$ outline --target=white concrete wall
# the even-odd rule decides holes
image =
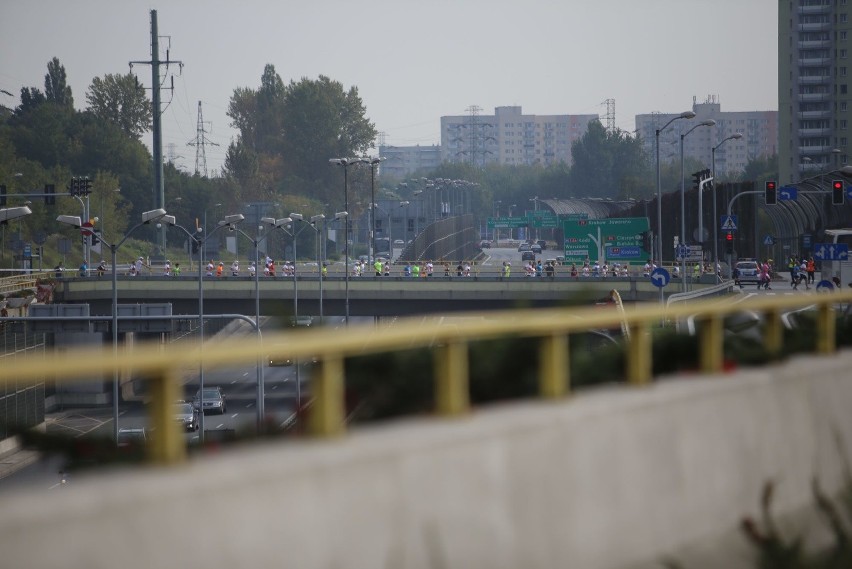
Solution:
[[[743,515],[757,513],[763,483],[770,478],[778,483],[775,503],[778,513],[794,512],[811,504],[810,478],[817,474],[826,490],[835,493],[842,483],[842,457],[852,450],[852,352],[828,358],[798,359],[760,370],[719,377],[684,376],[643,389],[611,388],[585,392],[560,403],[531,402],[480,409],[461,420],[417,419],[362,429],[338,441],[264,444],[211,455],[174,469],[143,469],[73,479],[63,490],[0,497],[0,559],[5,567],[52,568],[253,567],[433,569],[437,568],[496,569],[577,567],[585,569],[647,566],[682,547],[726,537],[738,540],[736,526]],[[841,451],[835,446],[835,431],[841,435]]]

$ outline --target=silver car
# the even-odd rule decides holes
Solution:
[[[737,262],[736,267],[738,274],[738,280],[741,285],[749,283],[757,285],[760,281],[760,267],[756,261],[750,260],[752,261],[741,261]]]
[[[192,404],[186,403],[177,403],[175,406],[175,418],[177,422],[183,426],[186,431],[197,431],[199,428],[199,416],[198,411]]]
[[[195,409],[201,409],[203,413],[211,412],[215,412],[223,415],[226,411],[226,406],[225,397],[218,386],[212,388],[204,388],[203,393],[196,395],[193,401],[193,405]]]

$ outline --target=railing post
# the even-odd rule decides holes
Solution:
[[[766,351],[773,355],[779,355],[783,346],[783,325],[780,311],[776,309],[768,309],[765,314],[764,344]]]
[[[834,304],[830,301],[825,301],[818,304],[817,327],[817,353],[828,354],[836,352],[836,325],[834,311]]]
[[[559,398],[565,396],[570,390],[570,369],[569,340],[567,334],[553,334],[542,338],[539,350],[539,395],[543,398]]]
[[[627,345],[626,358],[626,371],[628,382],[632,385],[640,386],[649,384],[652,376],[652,340],[649,322],[633,322],[629,324],[630,339]]]
[[[724,321],[721,315],[710,314],[701,320],[699,328],[700,370],[705,373],[713,373],[721,371],[723,367],[723,342],[724,338],[723,331],[723,325]]]
[[[437,413],[441,415],[458,415],[466,413],[470,407],[468,355],[467,343],[454,340],[435,349],[434,356],[435,403]]]
[[[152,397],[149,410],[150,425],[153,435],[148,443],[149,457],[153,463],[168,464],[182,462],[186,457],[186,446],[180,427],[174,418],[174,403],[181,398],[181,385],[178,370],[173,367],[161,369],[148,379],[150,384]]]
[[[312,374],[312,381],[313,403],[309,414],[308,429],[310,434],[322,437],[329,437],[342,435],[345,431],[345,393],[344,360],[340,355],[324,357],[319,363],[317,373]]]

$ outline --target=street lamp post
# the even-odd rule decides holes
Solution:
[[[226,227],[244,236],[253,244],[255,251],[255,325],[258,341],[262,343],[262,336],[259,322],[260,312],[259,281],[260,270],[259,255],[260,233],[262,226],[258,226],[256,238],[253,238],[236,226],[244,220],[245,216],[241,214],[233,214],[231,215],[226,215],[223,220],[218,223],[219,227]],[[257,424],[258,432],[262,431],[265,412],[265,391],[262,360],[260,354],[256,360],[257,406]]]
[[[349,323],[349,222],[349,218],[348,214],[349,210],[348,193],[348,167],[360,161],[358,158],[330,158],[329,162],[343,167],[344,171],[344,211],[348,213],[345,217],[344,228],[345,254],[345,321],[347,328]]]
[[[680,135],[681,196],[681,241],[685,246],[687,242],[685,216],[685,191],[684,168],[684,140],[686,136],[699,127],[704,126],[715,126],[715,120],[710,119],[701,122],[693,126],[688,130]],[[683,255],[681,261],[682,268],[681,283],[682,292],[686,290],[686,255]]]
[[[370,235],[369,234],[368,254],[370,259],[373,260],[376,248],[375,247],[375,173],[378,166],[384,158],[378,157],[366,157],[359,160],[361,163],[369,165],[371,172],[371,205],[369,215],[369,221],[370,225],[369,229]],[[348,205],[344,208],[348,211]]]
[[[118,304],[117,285],[117,250],[130,236],[135,230],[144,225],[161,220],[166,214],[165,209],[156,209],[142,213],[142,222],[131,228],[119,242],[110,244],[101,237],[101,242],[109,248],[111,253],[111,265],[112,273],[111,277],[112,291],[112,331],[113,355],[117,360],[118,354],[118,319],[117,308]],[[119,391],[119,373],[117,369],[113,373],[113,428],[114,442],[118,442],[118,413]],[[80,229],[83,223],[80,217],[75,216],[59,215],[55,221],[70,225],[76,228]]]
[[[718,246],[718,234],[719,218],[717,214],[717,182],[715,164],[715,154],[717,149],[729,140],[739,140],[744,136],[740,133],[736,133],[725,138],[712,148],[711,153],[711,169],[713,180],[712,187],[713,185],[713,236],[714,244],[713,249],[714,265],[713,269],[715,274],[719,265]]]
[[[662,199],[660,169],[660,154],[659,143],[660,133],[675,121],[679,119],[691,119],[695,117],[694,111],[685,111],[669,120],[663,127],[655,130],[656,177],[657,203],[657,239],[658,243],[657,258],[658,266],[662,267],[662,257],[663,253],[662,236]],[[662,301],[664,289],[660,288],[660,296]]]

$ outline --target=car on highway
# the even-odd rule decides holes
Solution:
[[[741,260],[736,263],[735,267],[738,275],[738,280],[741,285],[751,283],[757,285],[760,281],[760,268],[758,264],[755,260]]]
[[[493,246],[492,245],[491,241],[487,240],[482,240],[479,245],[481,249],[491,248]]]
[[[530,251],[531,247],[529,243],[521,243],[518,248],[518,252]]]
[[[536,258],[535,252],[529,250],[527,251],[522,252],[522,261],[526,261],[530,260],[534,261]]]
[[[401,248],[405,246],[405,242],[403,240],[399,239],[393,241],[393,246],[397,248]]]
[[[542,253],[542,247],[537,243],[531,245],[531,250],[533,253],[540,254]]]
[[[215,412],[223,415],[226,411],[226,403],[224,395],[219,387],[205,387],[202,393],[197,393],[193,400],[193,407],[197,410],[200,408],[204,413],[211,412]]]
[[[539,240],[535,242],[540,246],[542,250],[546,250],[547,249],[545,240]]]
[[[186,431],[197,431],[199,428],[199,414],[197,409],[192,404],[184,402],[180,402],[175,404],[174,412],[176,421],[183,426]]]
[[[147,443],[147,437],[145,428],[119,428],[117,435],[117,440],[116,442],[118,447],[143,446]]]

